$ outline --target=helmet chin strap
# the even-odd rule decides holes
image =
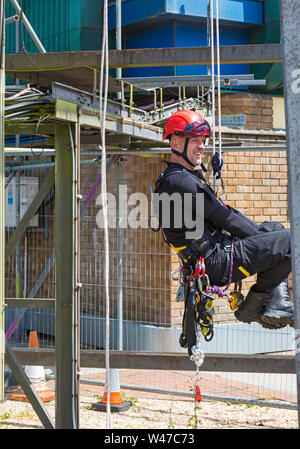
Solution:
[[[194,167],[196,167],[196,165],[191,162],[188,158],[187,155],[187,151],[189,140],[189,138],[186,138],[185,141],[184,148],[183,152],[179,152],[175,150],[172,147],[171,151],[178,156],[182,157],[185,161],[189,164]]]

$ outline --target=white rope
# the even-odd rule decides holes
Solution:
[[[215,128],[216,122],[215,92],[215,56],[214,33],[214,0],[210,0],[210,29],[211,39],[210,43],[211,49],[211,73],[212,95],[212,136],[213,142],[212,141],[213,156],[216,152],[216,132]],[[218,129],[219,151],[219,155],[220,161],[222,158],[222,143],[221,120],[221,85],[220,62],[220,43],[219,20],[219,0],[216,0],[216,42],[217,64],[217,85],[218,107]],[[214,193],[217,190],[216,185],[216,175],[214,175]]]
[[[218,110],[219,138],[219,150],[220,160],[222,157],[222,143],[221,141],[222,137],[221,126],[221,84],[220,63],[220,54],[219,23],[219,0],[216,0],[216,21],[217,53],[217,72],[218,94]]]
[[[104,272],[105,276],[105,287],[106,309],[106,335],[105,356],[106,378],[107,405],[106,410],[106,426],[109,430],[111,427],[110,394],[110,381],[109,377],[110,363],[109,356],[110,358],[109,349],[110,344],[109,337],[109,302],[109,249],[107,197],[106,164],[105,128],[107,104],[108,86],[108,68],[109,70],[108,56],[108,1],[104,0],[103,9],[103,27],[102,50],[101,57],[100,80],[100,91],[99,95],[101,133],[102,157],[101,167],[102,187],[103,223],[104,227],[105,262],[105,268]]]
[[[214,66],[215,62],[214,53],[214,0],[210,0],[210,25],[211,29],[210,34],[211,34],[210,38],[211,54],[211,71],[212,93],[212,123],[213,139],[212,146],[213,150],[213,154],[215,154],[215,70]]]

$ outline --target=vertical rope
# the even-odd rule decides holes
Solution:
[[[215,144],[216,135],[215,128],[215,70],[214,63],[215,65],[214,44],[214,0],[210,0],[210,24],[211,32],[210,30],[211,37],[210,41],[211,51],[211,81],[212,89],[211,87],[212,93],[211,97],[212,117],[212,121],[211,125],[212,131],[213,137],[212,135],[213,140],[212,143],[213,155],[214,155],[216,151]],[[216,178],[214,175],[213,186],[214,191],[216,191]]]
[[[214,63],[215,65],[214,50],[214,0],[210,0],[210,22],[211,30],[210,35],[211,57],[211,73],[212,95],[212,121],[213,141],[212,145],[213,147],[213,155],[215,152],[215,70]]]
[[[107,399],[106,420],[106,427],[111,428],[110,395],[110,385],[109,372],[110,368],[109,351],[110,342],[109,339],[109,308],[110,304],[109,297],[109,246],[108,223],[107,192],[106,167],[105,127],[107,106],[108,86],[108,71],[109,67],[108,56],[108,4],[107,0],[104,0],[103,9],[103,27],[102,50],[101,57],[100,80],[100,102],[99,100],[100,110],[101,138],[102,154],[101,166],[102,186],[103,223],[104,227],[105,265],[104,273],[105,277],[106,330],[105,358],[106,372]]]
[[[220,54],[219,23],[219,0],[216,0],[216,29],[217,51],[217,79],[218,89],[217,87],[218,93],[218,110],[219,138],[219,150],[220,160],[222,157],[222,143],[221,138],[222,140],[221,123],[221,82],[220,77],[221,79],[220,68]]]
[[[5,92],[5,8],[5,4],[4,0],[0,0],[0,5],[0,111],[0,128],[1,126],[0,135],[0,400],[4,400],[4,364],[5,342],[4,316],[5,280],[4,264],[5,238],[4,231],[5,227],[4,218],[4,204],[5,200],[4,193],[4,114]]]

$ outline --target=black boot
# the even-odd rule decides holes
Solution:
[[[269,325],[284,324],[284,323],[294,327],[294,305],[292,301],[291,302],[290,291],[288,285],[288,281],[287,279],[278,286],[273,290],[270,300],[266,306],[261,316],[263,322]]]
[[[286,326],[286,323],[273,323],[266,322],[261,319],[261,316],[264,311],[266,303],[268,303],[271,297],[271,293],[263,293],[255,291],[255,285],[250,288],[250,289],[245,300],[239,308],[234,312],[235,316],[238,320],[246,323],[257,322],[266,328],[271,329],[278,329]]]

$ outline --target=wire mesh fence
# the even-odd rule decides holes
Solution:
[[[169,155],[149,156],[145,154],[123,156],[110,162],[107,172],[107,186],[109,195],[110,327],[110,348],[129,351],[170,352],[186,352],[179,344],[184,305],[175,301],[177,286],[170,273],[179,266],[177,257],[163,241],[161,234],[150,230],[148,221],[151,214],[150,194],[156,178],[164,168]],[[83,349],[103,349],[105,345],[104,244],[101,222],[101,168],[98,162],[88,163],[88,158],[82,155],[81,176],[81,191],[82,195],[80,244],[81,280],[80,341]],[[223,199],[259,223],[266,221],[278,221],[288,228],[287,181],[286,155],[284,151],[253,151],[238,150],[225,152],[223,172],[226,189]],[[53,186],[15,249],[6,262],[6,298],[55,298],[54,212],[55,190]],[[203,342],[205,353],[237,354],[294,353],[294,331],[289,326],[277,331],[264,329],[256,323],[249,325],[237,322],[226,298],[215,298],[214,305],[215,334],[212,342]],[[202,372],[200,381],[203,396],[278,401],[296,404],[296,375],[275,374]],[[11,237],[16,226],[54,162],[52,156],[27,157],[17,161],[7,158],[6,198],[6,242]],[[55,346],[55,318],[53,309],[19,309],[7,308],[6,313],[6,332],[15,322],[16,326],[10,338],[14,345],[27,346],[29,330],[38,330],[40,347],[50,348]],[[120,383],[134,389],[154,390],[158,393],[168,390],[174,394],[191,393],[194,382],[194,373],[187,371],[120,370]],[[105,374],[99,371],[86,377],[103,382]],[[118,212],[120,204],[126,205],[127,214],[120,217]],[[253,282],[252,278],[243,283],[244,294]],[[208,168],[210,155],[204,161]],[[212,180],[210,169],[206,176]]]

